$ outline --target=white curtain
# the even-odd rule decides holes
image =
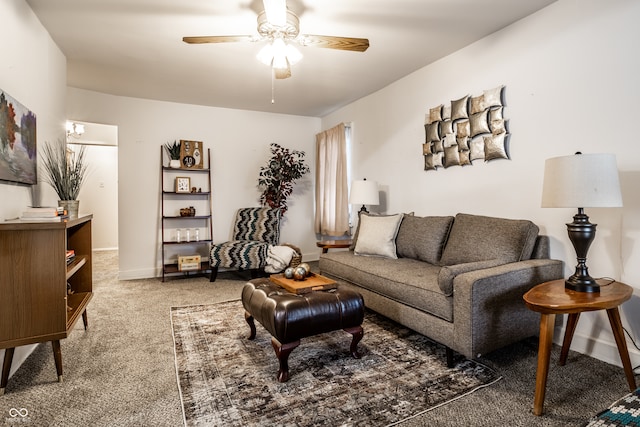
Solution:
[[[315,195],[316,207],[314,229],[317,234],[332,236],[342,236],[348,233],[349,227],[347,161],[347,148],[346,129],[344,123],[316,135],[316,191]]]

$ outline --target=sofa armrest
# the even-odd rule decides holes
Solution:
[[[468,272],[461,274],[454,278],[453,308],[454,316],[456,349],[470,359],[538,333],[539,315],[527,309],[522,297],[530,289],[538,284],[563,277],[563,261],[547,259],[531,259]]]
[[[491,260],[479,261],[452,265],[448,266],[443,266],[438,273],[438,283],[439,287],[446,296],[451,296],[453,293],[453,281],[455,277],[461,274],[476,270],[481,270],[505,264],[503,260],[497,259],[493,259]]]

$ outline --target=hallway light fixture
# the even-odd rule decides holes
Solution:
[[[84,135],[85,129],[85,128],[83,124],[67,121],[66,123],[66,127],[67,137],[70,138],[68,137],[80,138],[83,133]]]

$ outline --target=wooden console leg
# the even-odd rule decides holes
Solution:
[[[85,309],[82,314],[83,323],[85,331],[88,329],[88,318],[87,314],[86,309]]]
[[[364,333],[363,329],[360,325],[356,327],[346,328],[344,330],[352,335],[352,340],[350,348],[350,352],[352,356],[357,359],[361,357],[357,350],[357,346],[360,341],[363,337]]]
[[[5,348],[4,360],[2,370],[2,375],[0,379],[0,396],[4,394],[8,381],[9,374],[11,367],[13,357],[15,348]]]
[[[272,338],[272,346],[274,349],[277,357],[279,361],[279,369],[277,377],[278,381],[282,383],[288,381],[289,377],[288,357],[293,350],[300,344],[300,340],[295,341],[290,343],[282,344],[274,338]]]
[[[60,343],[59,339],[52,341],[52,345],[55,363],[59,383],[63,381],[63,374],[62,357]]]
[[[573,336],[581,313],[572,313],[568,315],[568,316],[563,343],[560,355],[559,362],[558,362],[560,366],[564,366],[567,358]]]
[[[249,340],[253,340],[255,338],[256,334],[256,329],[254,319],[252,315],[249,312],[245,311],[245,319],[248,324],[250,328],[250,334],[248,338]]]

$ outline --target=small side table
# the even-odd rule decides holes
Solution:
[[[343,240],[327,240],[317,241],[316,244],[318,247],[322,248],[322,253],[327,253],[329,249],[344,248],[349,248],[352,244],[353,241],[350,239]]]
[[[536,416],[542,414],[556,314],[568,314],[566,329],[559,361],[560,367],[565,364],[573,335],[581,312],[589,311],[606,310],[616,342],[630,390],[634,391],[636,387],[635,379],[627,348],[618,308],[622,303],[630,299],[633,291],[631,287],[621,282],[602,280],[597,281],[601,287],[599,293],[576,292],[565,288],[565,280],[561,279],[544,283],[536,286],[527,292],[523,297],[528,308],[541,314],[539,345],[536,381],[536,386],[533,411]]]

